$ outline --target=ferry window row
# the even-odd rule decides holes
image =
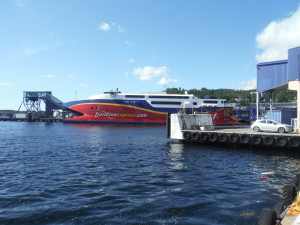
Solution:
[[[152,101],[151,104],[157,104],[172,105],[181,105],[181,102],[172,102],[158,101]],[[193,102],[193,105],[197,105],[197,102]]]
[[[216,104],[218,104],[218,101],[216,100],[204,100],[203,103]]]
[[[161,98],[176,99],[189,99],[189,96],[158,96],[154,95],[156,96],[149,96],[149,98]]]
[[[181,102],[172,102],[158,101],[152,101],[151,104],[155,104],[168,105],[181,105]]]
[[[152,96],[151,95],[147,97],[152,98],[158,98],[162,99],[160,98],[171,99],[189,99],[189,96],[160,96],[156,95]],[[125,95],[126,98],[145,98],[145,96],[143,95]]]
[[[145,96],[141,95],[125,95],[126,98],[145,98]]]

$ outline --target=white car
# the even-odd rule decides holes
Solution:
[[[294,130],[295,129],[291,126],[274,120],[262,119],[261,120],[257,120],[251,125],[251,129],[256,132],[264,131],[271,132],[280,132],[278,133],[293,132]]]

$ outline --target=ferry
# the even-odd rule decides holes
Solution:
[[[201,99],[187,93],[183,94],[151,93],[135,94],[121,93],[118,89],[115,91],[111,91],[105,92],[101,95],[94,95],[84,100],[73,101],[62,104],[70,110],[63,120],[63,122],[70,123],[113,123],[136,124],[167,124],[167,113],[185,113],[189,114],[194,113],[209,113],[212,115],[213,123],[220,125],[237,124],[238,122],[234,117],[232,106],[227,108],[225,99]]]

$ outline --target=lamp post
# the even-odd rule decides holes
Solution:
[[[259,92],[250,92],[250,94],[256,94],[256,120],[260,119],[259,118],[259,111],[258,107],[259,103]]]

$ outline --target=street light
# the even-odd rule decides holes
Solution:
[[[258,112],[259,108],[258,110],[259,98],[259,92],[250,92],[250,94],[256,94],[256,117],[257,121],[259,118],[258,119],[259,115],[259,110]]]

